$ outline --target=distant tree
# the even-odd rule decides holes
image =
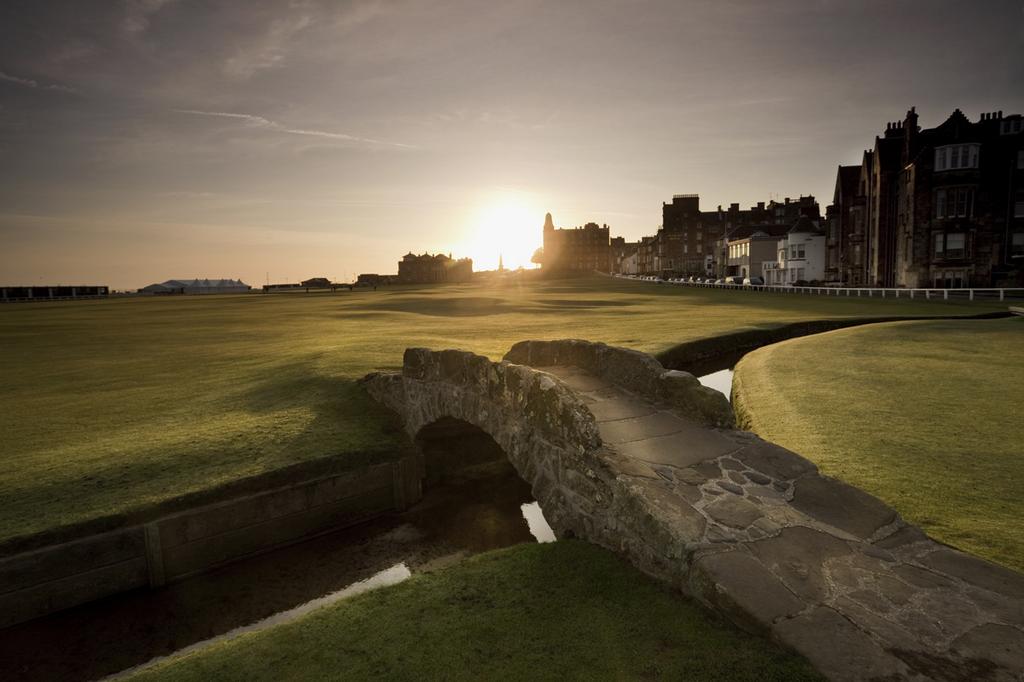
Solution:
[[[536,249],[531,259],[531,262],[542,266],[543,262],[544,252],[543,247]]]

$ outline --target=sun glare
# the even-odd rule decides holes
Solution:
[[[545,211],[536,207],[525,197],[514,194],[503,194],[483,202],[478,210],[472,215],[462,255],[467,255],[474,259],[474,270],[490,270],[498,267],[500,257],[506,269],[538,267],[530,261],[535,251],[542,245],[542,229]]]

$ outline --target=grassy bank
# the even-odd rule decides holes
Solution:
[[[1024,508],[1019,486],[1024,477],[1024,352],[1024,318],[998,320],[901,322],[866,326],[788,341],[751,352],[737,365],[733,388],[735,404],[754,431],[815,461],[824,473],[840,478],[879,496],[935,538],[1013,568],[1024,571],[1024,538],[1020,523]]]
[[[144,510],[165,500],[298,462],[330,456],[362,458],[393,452],[400,439],[385,413],[367,401],[353,381],[371,370],[399,367],[404,348],[415,345],[464,348],[498,358],[515,342],[527,338],[582,337],[654,352],[684,341],[739,329],[821,318],[980,312],[979,306],[870,299],[838,299],[685,288],[599,278],[509,285],[449,286],[313,294],[143,298],[0,306],[0,382],[0,500],[0,540],[94,517]]]
[[[415,577],[400,585],[368,593],[320,610],[299,621],[226,642],[137,674],[136,680],[371,679],[405,680],[552,679],[820,680],[807,663],[765,641],[709,620],[707,613],[643,575],[607,551],[583,543],[570,541],[544,545],[523,545],[483,555],[437,573]]]

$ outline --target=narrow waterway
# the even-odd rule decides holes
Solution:
[[[696,376],[702,385],[715,389],[722,393],[731,401],[731,392],[734,368],[739,361],[750,349],[723,355],[714,359],[693,363],[685,368],[686,371]]]
[[[313,609],[368,590],[400,582],[415,574],[449,565],[474,554],[520,543],[553,541],[555,537],[527,485],[505,460],[474,467],[427,491],[422,501],[409,511],[325,535],[223,567],[191,579],[161,588],[125,593],[0,631],[0,680],[90,680],[112,675],[188,648],[200,648],[215,640],[292,620]]]

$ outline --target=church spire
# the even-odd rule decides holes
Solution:
[[[500,252],[499,255],[498,272],[504,272],[503,259],[502,255]]]

